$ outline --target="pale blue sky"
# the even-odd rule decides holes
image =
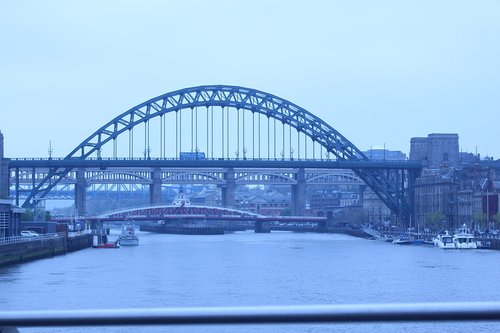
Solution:
[[[434,133],[459,133],[462,151],[476,151],[499,158],[500,64],[500,1],[192,1],[4,1],[0,3],[0,129],[5,135],[7,157],[47,156],[48,145],[51,140],[55,156],[64,156],[102,125],[126,110],[152,97],[181,88],[206,84],[229,84],[259,89],[292,101],[325,120],[362,150],[384,145],[389,149],[409,152],[409,138]]]

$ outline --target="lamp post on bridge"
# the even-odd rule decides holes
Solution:
[[[53,150],[51,144],[51,140],[49,140],[49,149],[48,147],[49,160],[53,159],[52,158]]]

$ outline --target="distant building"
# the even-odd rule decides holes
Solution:
[[[360,205],[360,198],[359,194],[355,193],[347,192],[342,192],[341,198],[340,201],[340,207],[356,206]]]
[[[485,230],[495,227],[494,220],[498,219],[500,186],[500,175],[487,168],[443,168],[439,169],[426,169],[416,181],[415,188],[415,213],[414,220],[418,226],[426,226],[440,230],[448,229],[452,230],[465,223],[472,228]]]
[[[310,192],[309,197],[310,209],[315,212],[320,211],[327,210],[331,210],[331,209],[340,207],[341,203],[341,198],[342,194],[338,190],[331,188],[313,188]]]
[[[477,162],[480,161],[480,157],[479,154],[475,154],[466,152],[460,152],[459,157],[460,163],[463,164],[472,164]]]
[[[429,134],[427,138],[420,137],[412,138],[411,140],[410,155],[410,160],[419,160],[427,162],[429,168],[453,167],[458,165],[460,161],[459,146],[459,138],[458,134],[445,134],[436,133],[432,134]]]
[[[424,137],[414,137],[416,138],[411,138],[410,145],[410,160],[423,161],[427,161],[428,157],[428,138]]]
[[[269,191],[271,192],[257,194],[246,192],[237,192],[235,196],[236,202],[236,208],[239,209],[264,215],[273,216],[289,215],[291,211],[291,197],[276,191]]]
[[[456,181],[452,170],[440,170],[436,169],[432,170],[428,169],[416,180],[415,187],[415,215],[413,219],[414,224],[421,227],[425,226],[437,230],[451,229],[452,230],[458,227],[457,214],[458,214],[456,206],[458,185]]]
[[[363,213],[365,217],[365,222],[373,225],[384,226],[389,226],[385,224],[389,224],[391,219],[391,211],[383,202],[369,187],[365,187],[363,194],[363,200],[362,204],[363,208]]]
[[[25,210],[12,204],[10,200],[0,199],[0,238],[15,236],[19,236],[21,229],[21,223],[20,216]]]

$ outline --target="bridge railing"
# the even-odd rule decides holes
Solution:
[[[326,161],[338,161],[338,159],[332,158],[263,158],[231,158],[226,157],[222,158],[214,158],[206,157],[204,158],[200,158],[200,160],[218,161],[222,160],[233,161],[246,160],[269,161],[305,161],[309,162]],[[61,161],[66,159],[62,157],[19,157],[17,158],[10,158],[10,160],[15,161]],[[127,161],[139,161],[144,160],[144,157],[99,157],[101,158],[93,157],[87,157],[86,160],[92,160],[97,161],[101,160],[106,161],[112,161],[116,160]],[[182,159],[171,157],[151,157],[146,159],[149,160],[158,160],[173,161],[182,160]],[[389,162],[400,163],[408,160],[397,160],[385,159],[384,162]],[[78,157],[73,157],[69,159],[76,160],[81,159]],[[185,161],[196,161],[196,159],[189,159]],[[380,160],[372,160],[376,162],[380,162]],[[366,161],[370,163],[370,160]]]
[[[42,327],[75,326],[173,325],[228,324],[272,324],[325,323],[402,322],[490,321],[500,321],[500,302],[472,302],[470,303],[425,303],[381,304],[325,305],[291,306],[213,307],[189,308],[165,308],[82,310],[44,311],[0,311],[0,327]]]

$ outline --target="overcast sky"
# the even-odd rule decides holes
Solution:
[[[481,155],[500,157],[499,131],[500,123],[500,1],[438,1],[434,0],[402,1],[269,1],[44,1],[0,1],[0,129],[5,135],[6,157],[46,157],[50,140],[56,156],[64,156],[106,122],[143,101],[173,90],[205,84],[228,84],[258,89],[292,101],[326,121],[362,150],[385,145],[388,149],[409,152],[410,138],[435,133],[459,133],[462,151],[475,152],[476,146]]]

